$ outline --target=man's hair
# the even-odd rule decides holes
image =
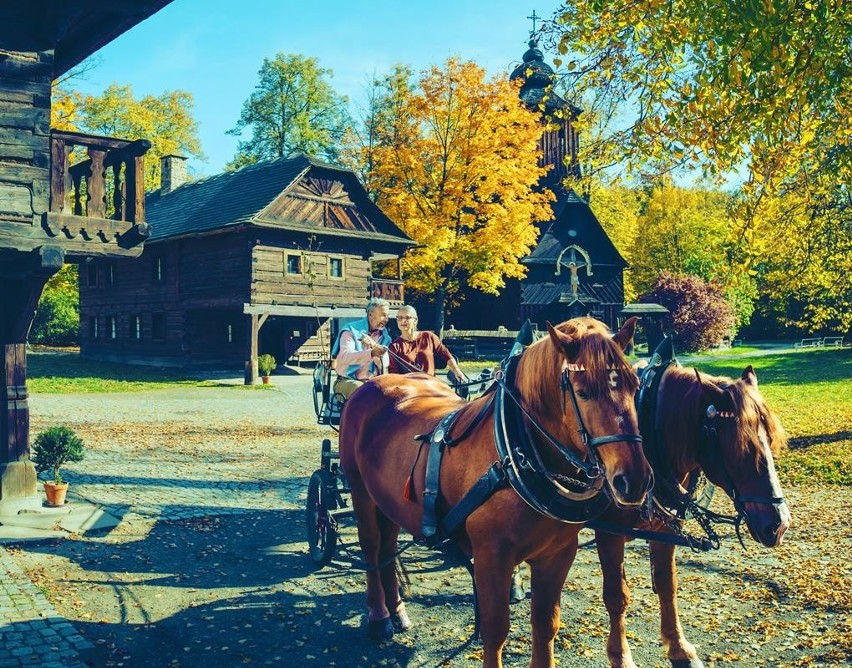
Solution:
[[[373,310],[380,307],[385,307],[390,308],[390,304],[388,300],[381,298],[372,298],[368,303],[366,307],[366,311],[368,314]]]
[[[413,306],[407,305],[401,306],[398,311],[398,314],[403,313],[408,313],[417,319],[418,315],[416,310]]]

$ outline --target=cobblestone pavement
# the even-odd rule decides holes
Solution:
[[[462,667],[479,665],[479,644],[469,642],[473,621],[471,584],[466,571],[417,546],[404,555],[411,581],[409,611],[417,626],[388,645],[374,646],[365,640],[363,580],[353,525],[343,525],[343,545],[330,565],[316,572],[305,550],[304,508],[308,477],[319,467],[320,442],[334,432],[316,424],[308,376],[275,376],[273,390],[235,387],[239,380],[208,387],[103,395],[35,395],[30,398],[32,432],[57,423],[68,424],[82,434],[88,446],[85,460],[65,468],[74,496],[108,511],[118,522],[113,529],[42,544],[0,550],[0,668],[24,666],[145,666],[217,668],[245,665]],[[732,563],[732,540],[721,551],[706,555],[682,555],[679,561],[690,610],[683,622],[703,656],[730,657],[722,663],[740,666],[778,666],[797,656],[792,645],[775,650],[774,640],[743,631],[744,621],[761,619],[761,591],[774,585],[768,574],[780,566],[775,553],[754,548],[746,578]],[[605,666],[606,614],[600,602],[600,582],[594,549],[581,550],[563,593],[563,628],[555,642],[562,668]],[[638,666],[664,666],[657,630],[658,616],[648,574],[646,545],[637,543],[628,549],[627,566],[634,598],[630,618],[631,641]],[[507,665],[526,665],[529,659],[529,603],[524,601],[512,610],[512,627],[505,657]],[[724,611],[743,591],[750,595],[730,618]],[[775,613],[794,617],[799,612],[781,607]]]

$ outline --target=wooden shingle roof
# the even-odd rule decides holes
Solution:
[[[573,244],[581,244],[594,258],[594,264],[626,267],[627,263],[615,247],[592,211],[588,203],[571,190],[565,191],[560,189],[557,193],[557,201],[553,203],[554,217],[552,221],[544,226],[538,242],[531,254],[521,261],[528,265],[555,264],[562,250]]]
[[[367,237],[406,247],[415,243],[370,200],[363,186],[352,171],[324,163],[303,155],[293,157],[264,162],[181,185],[168,193],[155,192],[146,196],[146,221],[151,227],[151,241],[187,235],[198,235],[241,225],[250,225],[323,235]]]

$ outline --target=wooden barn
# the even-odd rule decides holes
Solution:
[[[92,259],[80,271],[81,354],[86,358],[158,365],[245,368],[246,382],[255,382],[257,354],[271,353],[279,363],[326,355],[338,320],[362,316],[369,297],[387,297],[393,306],[403,305],[404,295],[398,259],[413,242],[370,199],[354,173],[301,155],[258,164],[187,183],[185,160],[177,156],[164,157],[162,188],[145,199],[151,235],[142,258],[117,261]]]
[[[67,262],[82,262],[88,257],[115,258],[140,255],[147,233],[142,186],[143,162],[149,142],[54,131],[50,130],[52,82],[110,41],[167,5],[170,0],[139,0],[133,3],[98,0],[59,2],[49,0],[4,3],[0,25],[0,286],[0,342],[3,348],[2,385],[0,389],[0,512],[23,502],[38,504],[35,469],[29,459],[29,413],[26,380],[26,340],[45,282]]]
[[[563,185],[565,177],[579,174],[577,155],[579,141],[572,122],[581,111],[552,91],[554,72],[544,60],[535,40],[531,40],[522,62],[510,75],[510,79],[522,81],[520,97],[530,108],[541,109],[543,119],[549,119],[549,124],[540,141],[540,164],[552,166],[540,185],[554,191],[553,219],[540,225],[540,236],[536,247],[530,255],[522,260],[529,270],[524,280],[509,280],[499,296],[495,297],[471,290],[465,291],[463,303],[446,317],[446,323],[460,330],[495,330],[501,326],[516,331],[527,318],[543,329],[545,320],[557,322],[581,315],[594,315],[615,329],[624,303],[623,273],[628,264],[614,246],[587,201]]]

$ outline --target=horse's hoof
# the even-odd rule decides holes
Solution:
[[[681,659],[677,660],[671,659],[670,662],[673,668],[704,668],[704,666],[700,659]]]
[[[392,626],[396,632],[404,632],[412,628],[413,625],[404,608],[398,609],[395,614],[391,615]]]
[[[394,635],[394,626],[390,617],[378,620],[372,620],[368,621],[368,630],[370,640],[374,642],[383,642],[391,640]]]

